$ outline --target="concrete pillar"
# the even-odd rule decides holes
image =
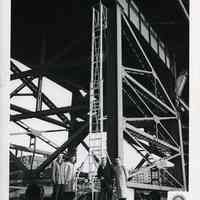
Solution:
[[[8,191],[9,181],[9,150],[8,152],[9,142],[8,126],[9,120],[9,74],[10,62],[9,64],[10,56],[10,12],[11,8],[9,0],[1,0],[0,3],[0,112],[0,131],[1,129],[0,136],[0,189],[1,199],[8,199],[9,189]]]

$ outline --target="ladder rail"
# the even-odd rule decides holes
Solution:
[[[104,132],[103,123],[104,118],[103,113],[103,107],[104,103],[103,102],[103,52],[104,34],[107,27],[107,10],[105,6],[100,2],[100,3],[94,6],[92,10],[92,37],[91,60],[91,70],[90,91],[90,95],[89,128],[89,145],[90,149],[89,164],[89,173],[94,175],[96,168],[93,157],[93,152],[99,159],[104,155],[105,147],[103,137],[103,130]]]

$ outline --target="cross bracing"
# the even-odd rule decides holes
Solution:
[[[185,165],[182,135],[182,129],[178,112],[175,105],[158,76],[155,69],[158,66],[153,66],[150,59],[143,48],[141,43],[137,37],[137,32],[132,26],[130,22],[125,15],[122,14],[122,34],[123,32],[122,47],[124,44],[124,52],[126,49],[126,53],[122,57],[123,66],[121,66],[124,84],[123,86],[124,94],[124,102],[128,98],[128,102],[134,106],[132,107],[123,104],[126,117],[124,119],[124,132],[134,139],[134,144],[132,144],[137,152],[143,157],[143,162],[138,166],[142,170],[147,170],[147,168],[152,168],[156,166],[157,160],[138,140],[148,141],[149,146],[153,147],[165,154],[165,156],[160,155],[159,159],[167,161],[177,158],[181,161],[182,173],[178,178],[170,172],[163,167],[163,168],[167,173],[167,180],[169,185],[184,188],[186,188]],[[175,169],[179,164],[175,163],[174,166]],[[137,169],[137,173],[133,172],[135,175],[141,171]],[[132,114],[130,113],[129,109],[133,109]],[[150,167],[141,167],[146,165]],[[171,126],[175,127],[172,130]]]
[[[180,120],[175,101],[171,94],[170,88],[162,76],[160,78],[159,67],[160,63],[152,55],[147,52],[146,45],[138,36],[139,34],[134,27],[122,10],[118,9],[118,18],[121,22],[117,22],[118,32],[120,31],[122,43],[121,46],[122,50],[121,55],[117,54],[118,62],[121,58],[120,73],[119,78],[122,82],[116,86],[121,92],[122,101],[121,110],[122,115],[118,118],[121,121],[119,126],[122,130],[124,139],[130,144],[141,157],[141,161],[136,165],[137,173],[134,170],[133,176],[144,171],[165,164],[169,161],[174,164],[174,171],[178,170],[182,173],[184,169],[180,166],[184,164],[183,155],[183,150],[181,150],[181,139],[179,133]],[[76,148],[81,142],[88,151],[89,149],[88,145],[82,139],[87,136],[89,130],[80,128],[84,122],[88,120],[89,104],[89,91],[90,57],[79,57],[75,59],[71,57],[66,60],[64,65],[57,63],[50,65],[41,64],[37,66],[30,66],[31,70],[23,71],[13,63],[11,70],[14,72],[11,76],[11,80],[20,79],[22,82],[16,89],[11,92],[10,96],[17,98],[21,96],[32,96],[47,106],[48,108],[34,111],[12,104],[10,108],[18,112],[11,115],[11,120],[19,124],[20,120],[25,122],[26,119],[37,118],[54,124],[64,128],[66,132],[72,132],[67,143],[56,151],[36,170],[37,174],[44,170],[58,154],[66,149]],[[60,107],[56,106],[47,95],[40,93],[40,86],[33,83],[33,80],[38,78],[41,75],[45,76],[68,89],[73,93],[73,105]],[[172,167],[162,172],[162,176],[169,180],[164,184],[168,184],[165,189],[183,188],[184,184],[183,177],[175,177]],[[108,72],[106,64],[110,52],[105,52],[104,68],[107,75],[104,82],[105,88],[113,81]],[[109,96],[110,87],[104,94],[105,104],[112,104],[106,99],[110,98],[115,105],[115,97],[113,98],[111,91]],[[115,114],[107,111],[107,107],[105,105],[105,118],[104,123],[107,123],[107,119],[110,120]],[[74,47],[78,53],[79,49],[75,47],[79,42],[74,41],[66,54],[67,56]],[[29,93],[22,93],[18,92],[27,87],[32,91]],[[153,187],[153,183],[144,185],[148,188]],[[29,150],[36,153],[41,152],[30,148]],[[86,96],[81,95],[80,89],[85,92]],[[187,105],[180,101],[183,106],[187,109]],[[65,68],[70,73],[63,73]],[[136,184],[130,180],[130,185]],[[65,58],[65,53],[60,56]],[[111,136],[109,136],[111,142],[116,142],[111,140]],[[117,48],[113,44],[113,49]],[[53,119],[52,115],[57,115]],[[30,130],[25,131],[30,134]],[[106,45],[110,45],[109,41]],[[112,69],[109,71],[114,73]],[[41,96],[38,98],[39,92]],[[77,121],[78,117],[81,121]]]

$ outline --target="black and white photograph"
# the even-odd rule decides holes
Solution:
[[[195,74],[190,65],[190,4],[189,0],[154,1],[142,0],[84,0],[50,1],[11,0],[0,7],[0,33],[5,33],[0,41],[0,59],[1,63],[0,80],[0,108],[1,112],[0,121],[0,127],[2,131],[0,146],[0,180],[1,191],[6,192],[5,199],[16,200],[188,200],[187,194],[191,194],[191,173],[195,176],[191,169],[198,171],[198,151],[191,143],[191,135],[196,135],[198,141],[198,131],[194,130],[190,116],[191,94],[191,74]],[[200,90],[195,81],[195,77],[193,87],[197,96]],[[191,160],[190,151],[197,153]],[[198,110],[194,105],[193,110]],[[198,119],[198,115],[192,118]],[[193,200],[198,198],[194,195]]]

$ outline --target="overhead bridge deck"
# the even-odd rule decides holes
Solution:
[[[189,23],[178,1],[162,1],[156,0],[152,2],[121,0],[117,1],[102,1],[108,10],[108,27],[104,38],[103,61],[103,90],[104,108],[103,131],[107,132],[107,150],[112,162],[117,156],[123,157],[123,138],[141,156],[141,160],[132,171],[128,187],[139,189],[160,190],[166,191],[173,190],[186,190],[188,186],[188,129],[182,127],[188,127],[188,106],[189,101],[188,84],[188,78],[180,99],[175,92],[176,80],[181,71],[188,71],[188,29]],[[10,120],[24,129],[31,139],[30,146],[26,147],[15,144],[10,144],[12,165],[18,166],[11,167],[12,171],[22,169],[26,175],[24,181],[31,180],[38,178],[58,155],[64,151],[70,154],[81,144],[89,151],[89,145],[84,140],[89,133],[90,89],[91,74],[92,12],[92,7],[98,1],[68,1],[56,3],[48,2],[48,6],[44,1],[39,3],[23,1],[12,1],[11,64],[11,81],[21,80],[21,84],[10,93],[10,98],[17,97],[21,95],[33,96],[37,102],[35,111],[26,108],[12,103],[10,107],[14,114],[10,115]],[[62,145],[57,147],[50,141],[45,140],[42,133],[33,135],[33,130],[24,121],[34,118],[54,124],[69,132],[69,138]],[[48,96],[43,93],[41,85],[44,76],[71,92],[72,102],[70,106],[58,107]],[[49,157],[34,169],[30,171],[21,161],[16,150],[33,153],[33,161],[36,154],[42,154]],[[161,180],[147,182],[143,181],[137,183],[133,181],[138,169],[148,168],[150,174],[156,167]],[[52,153],[33,148],[37,138],[42,138],[56,150]],[[157,163],[164,160],[172,163],[174,167],[159,169]],[[32,92],[28,94],[19,94],[23,88],[28,88]],[[30,68],[23,71],[17,61]],[[43,102],[49,109],[40,109]],[[32,81],[38,78],[38,85]],[[164,177],[169,181],[163,183]],[[54,114],[58,118],[51,118]],[[187,2],[184,7],[188,8]],[[95,160],[99,161],[96,155]]]

